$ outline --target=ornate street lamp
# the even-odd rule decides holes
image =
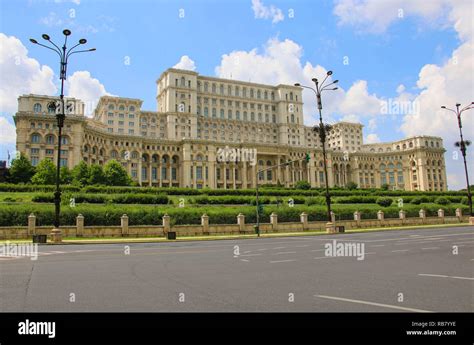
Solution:
[[[71,31],[66,28],[63,32],[65,37],[63,46],[61,48],[51,40],[49,35],[43,33],[42,37],[49,45],[42,44],[34,39],[30,39],[31,43],[44,47],[57,53],[60,59],[60,77],[61,83],[60,98],[59,102],[48,105],[48,108],[50,108],[56,112],[56,116],[58,129],[57,162],[56,181],[56,190],[54,194],[55,206],[55,210],[54,227],[51,234],[51,238],[53,242],[57,243],[61,242],[60,217],[60,204],[61,200],[60,181],[60,176],[62,133],[65,117],[64,94],[64,82],[66,79],[67,67],[68,59],[72,54],[95,51],[97,49],[94,48],[82,50],[73,50],[79,46],[87,43],[87,39],[80,39],[76,45],[68,49],[66,45],[68,37],[71,35]]]
[[[456,110],[448,108],[445,106],[441,106],[441,108],[447,110],[451,111],[455,113],[457,117],[461,141],[455,143],[455,146],[460,148],[463,158],[464,162],[465,174],[467,186],[467,191],[469,210],[470,216],[473,217],[472,196],[470,190],[469,179],[466,158],[466,152],[467,148],[471,143],[471,141],[463,139],[462,127],[461,114],[466,110],[474,108],[474,102],[471,102],[470,104],[460,110],[461,103],[456,103]]]
[[[322,144],[323,158],[324,169],[325,175],[325,184],[326,190],[325,194],[327,209],[327,214],[328,222],[332,224],[331,209],[331,203],[329,189],[328,174],[326,152],[325,144],[326,140],[327,132],[331,131],[331,126],[323,123],[322,116],[322,104],[321,95],[323,91],[330,91],[337,90],[337,87],[329,87],[338,83],[338,79],[330,83],[325,85],[327,78],[332,75],[332,71],[328,71],[326,76],[320,84],[317,78],[313,78],[312,80],[315,84],[315,88],[303,85],[299,83],[293,84],[296,86],[312,90],[315,93],[317,101],[319,113],[319,126],[315,126],[313,130],[318,133]]]

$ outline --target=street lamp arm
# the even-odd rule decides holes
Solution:
[[[300,87],[312,90],[315,94],[317,97],[317,91],[313,88],[308,86],[300,85],[299,85]]]
[[[82,44],[80,43],[79,43],[75,45],[68,50],[66,54],[66,58],[67,58],[73,49]]]
[[[93,48],[90,49],[82,50],[70,52],[66,57],[66,62],[69,57],[70,56],[77,53],[82,53],[95,51],[95,49]]]
[[[467,106],[460,111],[460,114],[464,111],[466,110],[473,109],[474,107],[471,106],[473,105],[469,105]]]
[[[443,109],[448,110],[455,113],[456,115],[457,113],[457,111],[450,108],[445,107],[441,109]]]
[[[42,44],[38,42],[33,43],[43,47],[53,51],[57,53],[60,57],[62,60],[62,56],[61,52],[53,48],[46,45]]]

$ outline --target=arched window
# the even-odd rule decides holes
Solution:
[[[40,137],[41,139],[40,135],[35,133],[36,134],[32,134],[31,138],[31,142],[34,143],[39,143],[40,141]]]
[[[183,77],[181,77],[180,84],[181,87],[185,87],[185,78]]]
[[[240,120],[240,111],[237,110],[236,113],[236,119],[239,120]]]
[[[61,144],[63,145],[67,145],[69,142],[68,137],[62,136],[61,139]]]
[[[125,106],[124,105],[120,105],[119,108],[120,112],[121,111],[125,110]]]
[[[130,112],[134,112],[135,110],[135,108],[132,104],[130,107],[129,105],[129,110]]]
[[[380,167],[381,184],[382,185],[387,184],[386,171],[386,166],[385,164],[381,164]]]
[[[40,113],[42,111],[42,107],[40,103],[35,103],[33,109],[35,114],[36,113]]]
[[[47,136],[46,137],[46,143],[51,145],[52,144],[56,143],[55,142],[55,137],[53,135],[49,135]]]
[[[113,104],[109,104],[108,109],[109,110],[114,110],[115,108]]]
[[[224,119],[225,116],[224,109],[220,109],[220,118],[223,119]]]

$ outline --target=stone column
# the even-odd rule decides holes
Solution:
[[[438,213],[438,217],[440,218],[442,223],[445,223],[445,213],[443,209],[439,209],[437,213]]]
[[[32,212],[28,217],[28,236],[30,236],[35,235],[36,231],[35,232],[36,222],[36,217]]]
[[[272,229],[275,230],[277,230],[278,226],[278,215],[276,213],[272,212],[272,214],[270,216],[270,221],[272,225]]]
[[[403,209],[399,211],[399,217],[403,225],[405,223],[406,215],[406,211],[404,211]]]
[[[336,217],[334,212],[332,210],[331,213],[331,221],[334,225],[336,222]]]
[[[359,211],[355,211],[354,214],[354,219],[356,222],[358,227],[360,227],[361,217],[361,212]]]
[[[309,229],[308,228],[308,214],[304,212],[300,214],[300,220],[302,224],[303,228],[303,230]]]
[[[426,211],[424,209],[420,209],[419,214],[420,219],[421,218],[423,224],[425,222],[426,216]]]
[[[203,234],[209,234],[209,216],[207,214],[203,214],[201,217],[201,221],[202,229]]]
[[[122,236],[128,236],[128,232],[129,228],[128,229],[129,221],[129,217],[125,214],[123,214],[121,218],[121,228]]]
[[[245,230],[245,215],[241,213],[239,213],[237,217],[237,223],[239,227],[239,231],[242,232],[246,231]]]
[[[462,209],[458,208],[455,210],[455,214],[457,218],[458,216],[458,218],[461,222],[462,214]]]
[[[164,229],[163,229],[165,234],[169,232],[171,230],[170,223],[170,216],[167,214],[165,214],[162,218],[162,222]]]
[[[81,214],[79,214],[76,218],[76,235],[77,237],[81,237],[83,236],[84,226],[84,216]]]
[[[384,212],[381,210],[380,209],[377,213],[377,219],[380,221],[384,221]]]

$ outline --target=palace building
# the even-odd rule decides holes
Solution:
[[[138,99],[106,96],[101,97],[91,118],[84,115],[84,103],[78,99],[66,98],[66,118],[62,136],[61,165],[72,168],[82,160],[89,164],[103,164],[112,159],[119,161],[127,170],[132,178],[142,186],[170,186],[198,188],[221,188],[234,189],[256,187],[258,171],[292,160],[292,164],[270,169],[258,175],[258,184],[279,184],[289,187],[302,180],[310,182],[313,187],[325,187],[321,142],[318,134],[303,123],[302,88],[288,85],[268,85],[203,76],[195,72],[170,68],[161,74],[157,82],[157,111],[141,110],[142,101]],[[441,191],[447,189],[443,142],[440,137],[418,136],[394,142],[363,144],[363,125],[354,123],[341,122],[334,124],[326,140],[329,186],[343,186],[353,181],[361,188],[379,187],[387,183],[392,189]],[[14,116],[17,133],[17,151],[25,154],[35,166],[43,158],[57,159],[56,147],[58,139],[54,107],[49,106],[59,98],[29,94],[18,97],[18,111]],[[252,161],[245,159],[218,159],[223,149],[239,152],[256,152],[256,159]],[[311,158],[308,163],[303,159],[307,152]]]

